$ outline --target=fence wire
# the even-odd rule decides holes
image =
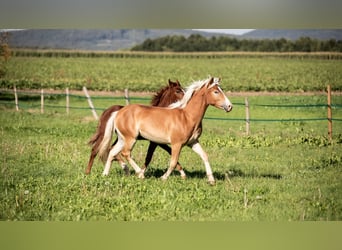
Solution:
[[[261,118],[251,118],[247,119],[245,118],[209,117],[205,116],[204,119],[209,120],[231,121],[256,122],[298,122],[323,121],[330,120],[326,117],[308,118],[287,118],[283,119]],[[281,108],[317,108],[328,107],[328,104],[254,104],[249,107],[258,107]],[[83,95],[60,93],[44,92],[42,96],[70,97],[82,99],[87,99],[87,97]],[[96,100],[126,100],[126,98],[122,96],[91,96],[91,99]],[[20,102],[17,106],[22,109],[40,108],[42,104],[27,104]],[[19,90],[16,94],[20,95],[37,96],[37,101],[41,94],[40,92],[24,91]],[[44,108],[66,109],[66,105],[58,105],[44,104]],[[145,101],[149,101],[152,99],[148,97],[138,97],[130,96],[128,100]],[[68,109],[83,110],[91,110],[90,106],[86,107],[69,106]],[[13,96],[13,101],[2,101],[0,102],[2,105],[15,106],[14,98]],[[13,95],[13,90],[1,90],[0,95],[6,94],[9,95]],[[342,104],[331,104],[331,108],[338,109],[342,108]],[[95,107],[95,110],[99,111],[103,111],[109,107]],[[332,121],[342,122],[342,118],[331,118],[331,122]],[[234,105],[241,106],[245,106],[245,103],[236,102]]]

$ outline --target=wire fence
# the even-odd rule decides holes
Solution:
[[[51,109],[65,109],[69,115],[69,110],[91,110],[96,120],[98,119],[96,111],[103,112],[107,107],[94,107],[92,100],[110,100],[116,102],[126,102],[126,105],[132,101],[137,102],[148,102],[152,99],[148,97],[137,97],[128,95],[128,90],[125,91],[125,95],[119,96],[90,96],[87,92],[86,88],[83,89],[85,95],[69,93],[69,89],[66,89],[65,93],[39,91],[27,91],[23,90],[17,91],[15,86],[13,90],[8,89],[0,90],[0,96],[6,96],[6,98],[1,98],[1,105],[15,106],[16,110],[23,109],[41,109],[42,114],[46,108]],[[249,106],[248,99],[245,97],[245,103],[239,102],[234,102],[234,106],[244,106],[246,109],[246,117],[242,118],[230,117],[213,117],[205,116],[204,119],[208,120],[229,121],[246,122],[246,133],[249,134],[249,126],[251,122],[303,122],[328,121],[328,123],[337,122],[342,122],[342,118],[329,117],[329,109],[331,115],[331,109],[342,109],[342,104],[337,104],[329,103],[329,92],[328,94],[328,103],[304,104],[253,104],[252,107],[275,108],[285,109],[310,108],[326,108],[328,111],[328,115],[324,117],[296,118],[251,118],[249,114]],[[66,105],[48,104],[43,100],[51,98],[66,98]],[[73,98],[88,101],[89,106],[73,106],[69,104],[69,98]],[[26,100],[35,100],[34,104],[26,101]],[[21,96],[22,101],[19,102],[18,96]],[[332,134],[332,131],[328,131],[328,135]],[[40,103],[36,102],[40,99]]]

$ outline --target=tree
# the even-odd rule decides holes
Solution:
[[[296,51],[307,52],[311,52],[311,47],[312,41],[310,37],[300,37],[295,43],[295,49]]]

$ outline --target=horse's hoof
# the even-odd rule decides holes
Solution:
[[[130,173],[129,169],[125,169],[124,171],[124,175],[127,176],[131,175],[130,174]]]
[[[208,183],[212,186],[216,185],[215,184],[215,180],[212,174],[208,175],[207,174],[208,179]]]
[[[185,175],[181,175],[181,179],[184,180],[188,179],[187,178],[187,176]]]
[[[145,178],[144,173],[142,170],[139,174],[138,172],[138,178],[140,179],[144,179]]]
[[[216,182],[213,180],[207,182],[210,184],[208,185],[215,186]]]

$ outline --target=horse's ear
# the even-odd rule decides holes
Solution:
[[[207,85],[207,87],[211,85],[214,81],[214,79],[215,78],[211,77],[208,82]]]
[[[174,87],[178,85],[178,83],[177,85],[178,81],[177,79],[177,82],[175,82],[174,82],[169,79],[168,78],[169,85],[170,87]]]

